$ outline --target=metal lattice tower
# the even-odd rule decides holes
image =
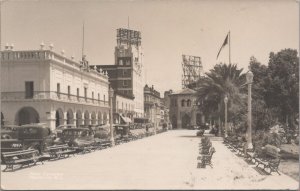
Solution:
[[[203,73],[203,67],[201,62],[201,58],[196,56],[182,55],[182,67],[183,71],[182,80],[182,88],[187,88],[189,84],[196,82],[202,75]]]

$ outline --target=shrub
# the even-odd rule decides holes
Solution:
[[[281,141],[282,139],[280,135],[276,133],[272,133],[261,131],[257,131],[257,132],[253,137],[253,141],[254,147],[259,146],[259,147],[264,146],[268,144],[275,146],[279,148],[282,143]]]
[[[295,142],[295,144],[299,145],[299,136],[297,136],[294,142]]]

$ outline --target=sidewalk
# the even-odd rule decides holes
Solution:
[[[204,169],[199,169],[199,171],[195,174],[196,178],[195,187],[202,187],[208,189],[268,189],[266,190],[275,189],[290,189],[295,190],[299,188],[299,183],[290,177],[281,173],[281,176],[274,172],[270,175],[262,175],[254,169],[255,165],[250,165],[244,161],[243,157],[238,156],[227,148],[221,141],[212,141],[212,145],[216,148],[216,152],[213,156],[213,170],[209,166]]]
[[[198,144],[201,140],[196,136],[196,131],[190,130],[179,130],[175,131],[171,131],[103,150],[56,161],[47,162],[43,165],[38,165],[31,168],[22,169],[14,172],[1,172],[1,185],[2,189],[21,189],[25,190],[32,189],[124,189],[198,189],[196,190],[218,189],[298,189],[298,182],[283,174],[261,175],[256,171],[241,158],[232,153],[221,141],[213,140],[211,144],[215,147],[216,151],[212,158],[213,168],[207,167],[203,169],[197,168]]]

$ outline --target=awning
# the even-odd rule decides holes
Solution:
[[[132,122],[130,118],[122,116],[123,115],[120,115],[122,123],[120,124],[124,123],[127,124]]]

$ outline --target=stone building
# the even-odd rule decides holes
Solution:
[[[161,106],[161,102],[160,93],[154,89],[154,86],[150,87],[146,84],[144,88],[144,93],[145,117],[152,123],[157,127],[160,126],[161,121],[162,119]]]
[[[118,113],[124,116],[130,117],[132,121],[134,117],[135,118],[140,118],[144,117],[144,98],[143,89],[144,85],[143,62],[143,56],[141,44],[141,35],[139,31],[130,30],[120,28],[122,29],[117,29],[117,45],[115,48],[115,61],[114,65],[98,65],[96,66],[99,71],[108,71],[109,81],[115,93],[114,100],[115,105],[114,110],[114,114]]]
[[[174,129],[183,129],[198,126],[204,123],[204,117],[200,111],[198,109],[196,102],[196,91],[195,91],[191,89],[187,88],[176,92],[172,92],[169,96],[170,100],[170,104],[169,115],[173,130]]]
[[[49,45],[49,50],[44,50],[44,44],[41,44],[41,50],[18,51],[14,51],[12,47],[7,47],[1,54],[1,115],[8,124],[24,125],[23,124],[43,122],[48,124],[53,129],[59,125],[68,124],[82,125],[97,124],[101,124],[109,122],[109,101],[108,90],[109,84],[107,74],[88,67],[88,62],[84,57],[81,62],[76,62],[73,57],[68,59],[64,54],[64,50],[60,54],[53,52],[53,45]]]

